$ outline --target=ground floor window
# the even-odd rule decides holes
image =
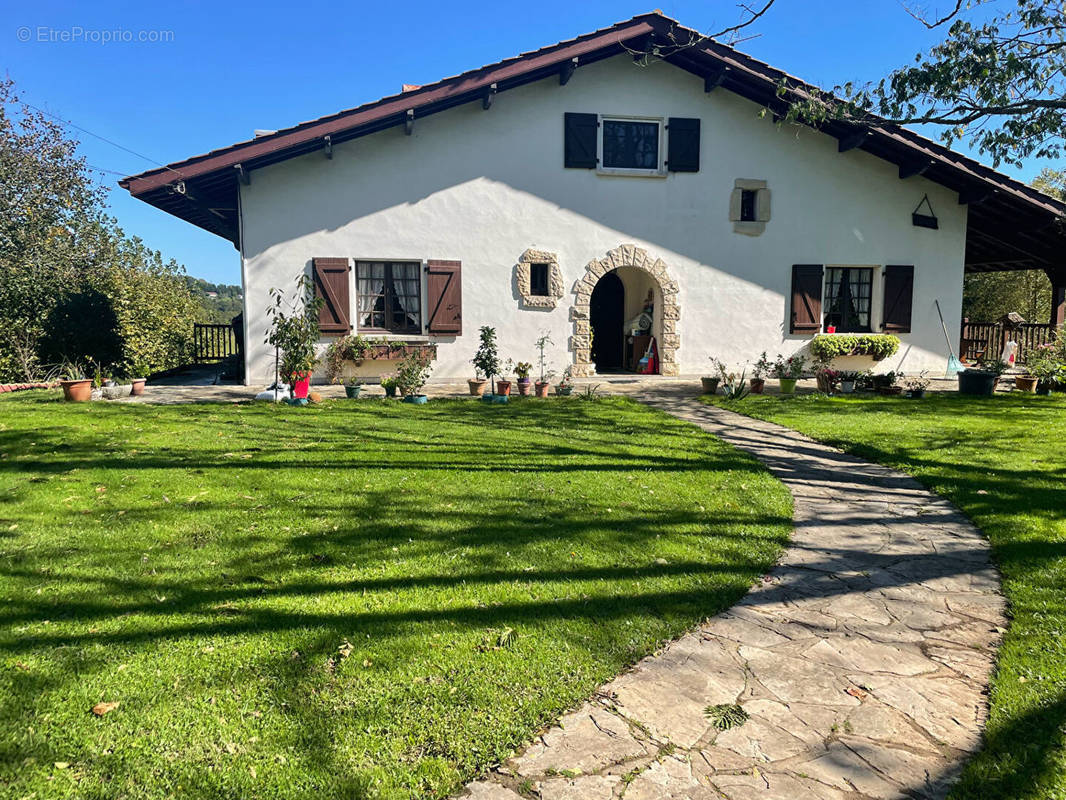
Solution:
[[[854,268],[832,267],[827,269],[824,292],[824,310],[823,331],[833,325],[838,332],[871,332],[871,308],[873,268]]]
[[[356,270],[358,314],[358,327],[362,330],[374,330],[398,333],[421,333],[421,262],[400,262],[356,261]]]

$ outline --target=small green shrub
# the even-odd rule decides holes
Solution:
[[[827,363],[838,357],[853,355],[864,355],[872,357],[877,362],[893,355],[898,351],[900,344],[898,337],[887,334],[833,334],[815,336],[810,345],[810,353],[816,360]]]

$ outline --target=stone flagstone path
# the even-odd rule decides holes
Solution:
[[[693,398],[662,391],[641,398],[757,456],[792,492],[795,503],[793,538],[779,565],[735,606],[622,674],[532,742],[525,751],[466,788],[463,796],[483,800],[518,800],[521,796],[553,800],[593,800],[624,797],[628,800],[851,800],[944,797],[967,755],[977,749],[986,712],[986,690],[996,646],[1007,621],[985,538],[952,506],[924,489],[912,478],[820,445],[788,429],[701,404]],[[709,706],[739,705],[748,718],[721,731],[706,712]]]

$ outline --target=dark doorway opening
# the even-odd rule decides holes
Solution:
[[[598,281],[591,295],[590,304],[590,322],[593,338],[591,352],[591,357],[599,373],[622,370],[623,364],[624,336],[624,287],[620,278],[613,272],[608,272]]]

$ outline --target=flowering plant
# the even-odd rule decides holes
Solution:
[[[778,355],[773,364],[772,371],[775,378],[779,379],[797,379],[801,376],[806,364],[806,359],[801,355],[797,354],[786,358],[782,355]]]
[[[752,370],[752,378],[758,380],[763,379],[771,370],[772,366],[767,356],[766,351],[763,351],[759,358],[754,364]]]

